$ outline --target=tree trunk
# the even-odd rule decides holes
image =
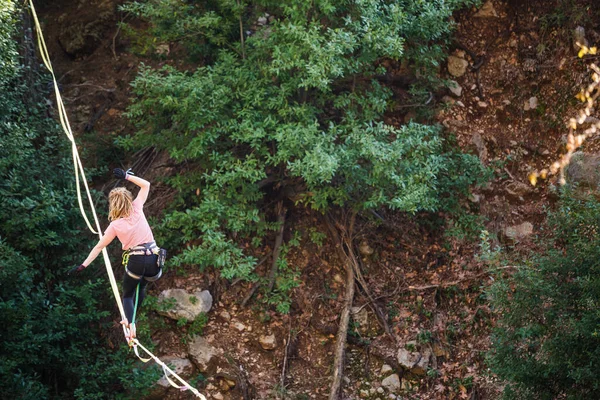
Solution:
[[[341,259],[344,263],[346,271],[346,289],[336,340],[334,356],[333,375],[333,379],[330,391],[329,400],[338,400],[341,392],[345,359],[345,350],[351,309],[353,302],[355,289],[354,285],[355,277],[354,270],[357,263],[352,244],[352,234],[355,217],[355,213],[352,213],[348,229],[339,226],[336,228],[332,222],[328,220],[328,227],[337,244],[337,248]],[[339,229],[341,234],[337,234]]]

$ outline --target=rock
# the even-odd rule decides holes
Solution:
[[[453,95],[457,97],[460,97],[462,93],[462,88],[456,81],[452,80],[451,79],[448,83],[448,88]]]
[[[420,352],[402,348],[398,350],[397,356],[398,362],[403,368],[407,369],[410,373],[422,376],[426,374],[427,366],[428,368],[432,353],[430,349],[426,349]],[[412,344],[413,347],[417,347],[415,342],[408,342],[407,345]]]
[[[600,188],[600,154],[588,154],[578,151],[573,154],[569,165],[566,170],[566,176],[568,184],[574,184],[580,186],[597,190]]]
[[[421,356],[419,360],[416,364],[410,371],[413,374],[421,376],[425,376],[427,372],[431,358],[432,354],[431,350],[427,348],[422,351]]]
[[[487,108],[488,106],[488,104],[486,102],[482,101],[478,101],[477,103],[478,107],[483,108]]]
[[[219,392],[212,394],[212,398],[216,399],[217,400],[223,400],[224,398],[223,394],[222,394]]]
[[[518,181],[513,180],[508,183],[505,188],[506,192],[510,195],[521,200],[523,196],[533,193],[533,187],[529,184]]]
[[[191,358],[195,365],[199,368],[201,372],[205,372],[212,368],[218,354],[218,351],[204,338],[200,336],[195,335],[190,342],[188,346],[188,352]]]
[[[448,57],[447,64],[448,71],[451,75],[455,77],[459,77],[463,76],[466,72],[469,64],[468,61],[463,58],[458,57],[453,55]]]
[[[373,248],[369,246],[369,245],[366,241],[362,241],[359,246],[359,250],[361,254],[365,256],[369,256],[373,254],[374,252]]]
[[[171,356],[162,358],[162,361],[178,375],[185,379],[189,378],[192,375],[194,368],[193,364],[186,358],[182,358]],[[160,380],[157,381],[157,385],[165,388],[169,388],[171,386],[164,375]]]
[[[274,334],[269,334],[271,335],[261,335],[259,338],[259,342],[261,346],[264,350],[271,350],[275,349],[277,345],[276,338]]]
[[[495,9],[491,0],[487,0],[484,4],[474,16],[474,17],[479,18],[483,18],[498,17],[498,15]]]
[[[397,374],[393,374],[383,379],[381,385],[389,391],[393,393],[399,392],[401,388],[401,384],[399,376]]]
[[[399,365],[407,370],[411,370],[418,363],[421,358],[421,354],[416,351],[411,351],[404,348],[398,349],[397,357]]]
[[[479,133],[474,133],[472,137],[471,141],[475,146],[479,156],[481,162],[484,163],[487,161],[488,153],[483,139]]]
[[[580,45],[587,46],[589,46],[588,40],[586,39],[585,34],[585,30],[582,26],[578,26],[574,31],[573,38],[573,48],[576,54],[577,53],[581,50],[581,49]]]
[[[266,17],[263,16],[258,18],[257,23],[259,25],[266,25],[268,20]]]
[[[517,225],[506,227],[504,231],[505,236],[509,239],[516,241],[522,240],[529,236],[533,233],[533,225],[529,222],[524,222],[524,223]]]
[[[376,390],[377,393],[382,394],[384,393],[384,391],[383,387],[378,387]]]
[[[174,305],[171,309],[163,311],[157,311],[162,315],[178,320],[184,318],[192,322],[201,313],[210,311],[212,304],[212,296],[207,290],[201,291],[197,291],[193,294],[190,294],[182,289],[169,289],[160,293],[158,300],[159,304],[166,304],[174,301]]]
[[[393,368],[389,365],[384,363],[380,371],[380,375],[386,375],[388,373],[393,371]]]
[[[524,103],[524,109],[525,111],[534,110],[536,109],[538,105],[538,101],[537,97],[534,96]]]
[[[229,312],[226,310],[224,310],[219,313],[219,316],[226,321],[230,321],[231,320],[231,316]]]
[[[351,314],[353,319],[360,327],[364,329],[368,328],[368,313],[365,307],[352,307],[351,310]]]
[[[233,323],[233,326],[237,331],[242,332],[245,330],[246,330],[246,326],[240,322],[238,321],[237,321]]]

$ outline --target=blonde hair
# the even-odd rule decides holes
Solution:
[[[125,218],[131,215],[133,208],[132,203],[133,199],[132,194],[130,191],[123,187],[118,187],[110,191],[109,196],[109,214],[108,218],[110,222],[120,218]]]

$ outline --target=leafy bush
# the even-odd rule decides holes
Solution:
[[[532,254],[511,277],[499,280],[491,289],[491,298],[499,320],[493,336],[493,346],[489,358],[492,371],[508,382],[504,394],[506,399],[570,399],[599,398],[600,390],[596,366],[600,361],[600,315],[597,310],[600,297],[600,203],[593,199],[585,201],[573,199],[568,193],[563,197],[558,210],[550,216],[549,232],[554,232],[553,238],[541,242],[546,254]]]
[[[274,226],[264,205],[265,198],[280,199],[324,212],[336,206],[359,210],[387,207],[406,212],[431,211],[450,207],[457,192],[463,192],[482,173],[477,159],[448,147],[438,127],[414,124],[396,127],[381,122],[392,100],[392,92],[377,81],[386,71],[381,60],[405,60],[422,76],[421,83],[436,79],[433,73],[443,53],[442,43],[452,28],[449,18],[453,10],[473,2],[464,0],[423,2],[303,1],[275,2],[271,1],[241,2],[244,11],[222,14],[216,9],[209,11],[191,5],[177,36],[184,42],[189,26],[199,26],[209,13],[227,24],[242,24],[245,41],[229,39],[227,45],[212,41],[214,60],[193,71],[181,71],[169,66],[157,70],[143,65],[132,87],[136,97],[127,114],[139,130],[134,138],[121,138],[122,145],[156,146],[167,151],[184,171],[170,181],[180,194],[164,220],[163,228],[173,243],[187,248],[172,263],[220,267],[224,277],[251,279],[256,260],[243,252],[238,243],[242,238],[255,244]],[[165,12],[174,0],[153,0],[133,3],[125,8],[148,20],[158,43],[175,39],[157,28],[174,22]],[[260,24],[256,20],[266,12],[274,18]]]

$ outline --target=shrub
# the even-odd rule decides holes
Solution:
[[[117,351],[108,348],[107,329],[113,328],[108,322],[108,311],[115,308],[111,296],[98,296],[107,289],[102,279],[66,279],[65,272],[81,260],[92,245],[91,237],[81,234],[81,220],[74,196],[70,150],[55,122],[47,116],[49,106],[35,100],[50,95],[41,89],[49,78],[25,66],[18,56],[16,41],[12,40],[20,28],[17,23],[20,10],[15,2],[7,0],[0,3],[0,128],[0,251],[2,258],[0,265],[0,367],[0,390],[2,398],[13,399],[75,398],[83,399],[106,398],[124,390],[132,376],[131,367],[134,361],[126,356],[125,347]]]
[[[511,277],[498,280],[491,289],[490,295],[499,320],[494,332],[489,360],[493,372],[508,382],[503,395],[508,399],[549,399],[562,398],[569,399],[598,398],[600,394],[600,383],[597,378],[597,365],[600,361],[600,356],[598,300],[600,296],[600,224],[600,203],[593,199],[584,201],[574,199],[567,193],[562,198],[558,210],[550,216],[549,232],[553,232],[553,238],[541,242],[546,254],[532,254]]]
[[[240,277],[250,279],[256,260],[242,251],[237,242],[244,238],[256,245],[264,234],[274,227],[264,206],[264,198],[281,199],[324,212],[334,207],[345,207],[360,210],[387,207],[405,212],[432,211],[448,208],[457,192],[464,192],[482,171],[476,158],[461,154],[448,147],[438,127],[412,123],[401,127],[385,124],[382,117],[393,100],[391,92],[377,80],[386,72],[381,60],[405,60],[424,77],[419,82],[426,83],[434,79],[434,71],[443,53],[442,42],[452,28],[449,18],[453,10],[471,1],[396,2],[376,1],[308,2],[295,0],[286,2],[260,1],[252,3],[244,2],[244,13],[218,14],[224,22],[238,26],[238,21],[253,32],[244,42],[230,39],[227,45],[212,42],[214,59],[194,71],[180,71],[173,67],[157,69],[143,66],[133,84],[135,99],[127,114],[139,130],[134,138],[121,138],[123,145],[156,146],[166,151],[185,170],[170,181],[180,194],[164,221],[164,230],[174,243],[187,248],[172,262],[219,267],[226,278]],[[133,3],[127,9],[147,19],[154,28],[171,19],[162,12],[173,0],[153,0]],[[185,19],[203,19],[208,11],[194,7]],[[254,22],[266,11],[275,18],[263,26]],[[166,34],[158,37],[157,41],[174,39]],[[185,37],[185,26],[179,37]]]

